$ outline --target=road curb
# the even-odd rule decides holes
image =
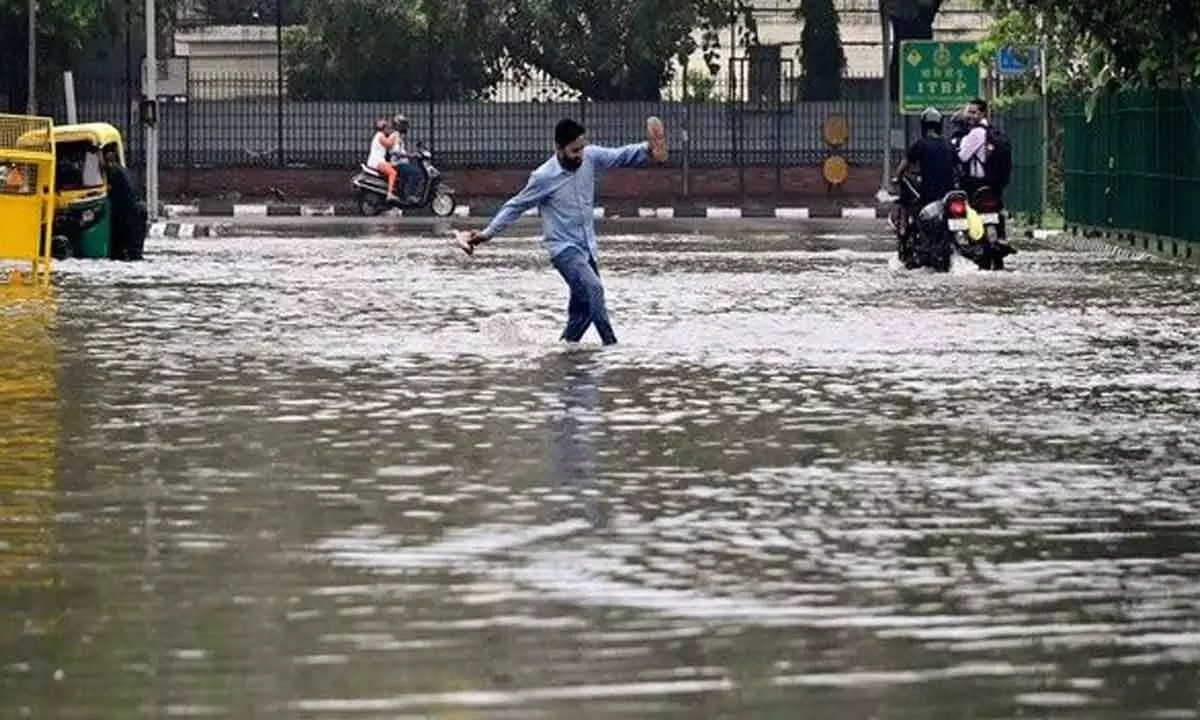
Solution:
[[[788,219],[885,218],[891,208],[870,206],[833,208],[763,205],[723,206],[680,204],[665,206],[648,206],[613,204],[594,208],[594,216],[598,218],[647,218],[670,219],[674,218],[705,219],[771,218]],[[350,204],[243,204],[224,201],[205,201],[195,204],[171,204],[164,206],[166,219],[199,218],[326,217],[362,217],[357,208]],[[500,203],[462,204],[455,209],[454,217],[492,217],[500,208]],[[390,211],[386,216],[399,217],[432,218],[433,214],[427,209]],[[526,213],[529,217],[538,215],[536,209]]]

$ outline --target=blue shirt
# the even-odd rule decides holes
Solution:
[[[582,165],[573,172],[565,170],[554,155],[532,172],[526,185],[518,194],[507,201],[483,232],[489,239],[501,233],[529,209],[537,208],[543,220],[543,243],[552,258],[571,247],[582,249],[592,258],[597,258],[597,245],[594,224],[594,199],[597,174],[606,170],[644,163],[650,156],[648,143],[643,142],[615,148],[592,145],[585,146]]]

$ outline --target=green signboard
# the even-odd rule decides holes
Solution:
[[[971,98],[979,96],[981,89],[980,66],[977,44],[973,42],[945,42],[930,40],[907,40],[900,44],[900,93],[901,113],[917,113],[930,106],[942,109],[965,105]]]

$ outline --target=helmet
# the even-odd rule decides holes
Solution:
[[[929,107],[924,110],[920,116],[920,123],[923,131],[927,130],[934,129],[940,132],[943,125],[943,118],[942,113],[935,108]]]
[[[963,110],[958,110],[952,115],[950,119],[952,139],[961,137],[966,135],[970,129],[968,121]]]
[[[409,121],[405,115],[401,113],[399,113],[394,116],[393,121],[393,126],[400,130],[402,128],[407,129]]]

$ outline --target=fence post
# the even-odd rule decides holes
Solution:
[[[792,67],[790,60],[781,60],[778,76],[780,80],[774,91],[774,113],[775,147],[774,158],[775,164],[774,203],[778,205],[782,195],[783,173],[783,152],[784,148],[783,135],[783,125],[782,121],[784,109],[784,102],[783,89],[788,83],[783,80],[791,75]]]
[[[683,104],[681,136],[682,148],[681,171],[680,179],[682,199],[686,200],[689,196],[690,172],[690,127],[692,99],[689,94],[688,77],[687,69],[685,65],[683,74],[682,91],[682,100]]]
[[[277,163],[281,168],[286,166],[284,136],[284,113],[285,91],[283,50],[283,9],[285,0],[276,0],[276,30],[277,52],[277,109]]]
[[[427,51],[431,56],[427,64],[426,91],[428,100],[429,130],[427,145],[430,152],[438,152],[436,141],[436,99],[434,66],[440,58],[439,46],[435,42],[433,31],[435,19],[431,17],[427,19],[427,30],[426,35]]]
[[[737,97],[736,58],[731,56],[729,63],[729,94],[728,103],[732,162],[736,165],[738,172],[738,185],[739,201],[744,200],[745,196],[745,168],[742,160],[740,141],[740,127],[743,108],[739,107],[739,101]]]
[[[127,146],[132,144],[133,124],[133,105],[134,101],[133,88],[133,79],[132,26],[132,0],[125,0],[124,15],[125,29],[124,33],[125,53],[125,89],[124,97],[125,105],[125,125],[123,129]],[[132,147],[126,147],[127,155],[133,155]],[[130,164],[130,158],[126,157],[126,163]]]

